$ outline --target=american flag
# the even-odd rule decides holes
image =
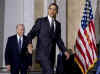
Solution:
[[[83,74],[87,74],[88,70],[92,68],[93,67],[95,62],[97,61],[96,50],[96,42],[95,31],[95,27],[93,17],[92,7],[91,4],[91,0],[86,0],[85,7],[84,9],[82,18],[81,23],[80,29],[79,29],[77,38],[76,39],[76,44],[75,53],[76,51],[75,56],[75,60],[79,66]]]

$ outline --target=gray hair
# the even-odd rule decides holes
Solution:
[[[25,30],[24,24],[17,24],[16,29],[20,26],[22,26]]]

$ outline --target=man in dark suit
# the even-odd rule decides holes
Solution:
[[[31,61],[33,61],[29,58],[32,58],[32,55],[28,53],[28,50],[25,43],[26,43],[26,36],[24,34],[24,25],[22,24],[18,24],[16,27],[17,34],[10,37],[8,39],[5,51],[5,63],[7,67],[7,70],[11,72],[11,74],[19,74],[19,71],[21,71],[21,74],[27,74],[27,70],[28,66],[31,66]]]
[[[29,32],[27,37],[28,37],[29,42],[36,36],[37,36],[37,40],[36,53],[36,60],[39,62],[42,69],[42,74],[54,74],[54,66],[55,60],[56,44],[58,45],[58,46],[65,55],[67,60],[68,58],[69,60],[69,56],[70,56],[68,52],[67,52],[63,42],[61,38],[61,24],[57,21],[55,17],[56,17],[56,15],[58,12],[58,6],[54,3],[53,3],[49,5],[48,10],[48,15],[47,17],[43,17],[36,20],[35,25],[33,26],[31,31]]]

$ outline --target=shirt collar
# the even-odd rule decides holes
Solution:
[[[48,19],[51,25],[52,20],[52,16],[51,18],[48,14]]]
[[[20,37],[22,41],[23,39],[23,35],[21,38],[17,33],[17,37],[18,41]]]

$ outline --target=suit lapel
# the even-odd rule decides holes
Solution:
[[[45,16],[45,22],[47,26],[48,24],[49,30],[50,28],[50,23],[47,16],[46,18]]]
[[[57,21],[55,19],[55,33],[57,30]]]
[[[17,36],[16,34],[15,39],[15,41],[17,49],[19,49],[18,41]]]
[[[22,49],[24,46],[25,40],[25,36],[23,36],[23,38]]]
[[[23,36],[23,38],[22,49],[22,51],[25,45],[25,36]],[[16,46],[18,50],[19,48],[17,37],[17,34],[16,37],[15,42],[17,46]]]
[[[50,23],[47,16],[46,18],[45,16],[46,23],[49,27],[50,30]],[[55,21],[55,32],[56,32],[58,27],[57,24],[58,24],[56,19]]]

